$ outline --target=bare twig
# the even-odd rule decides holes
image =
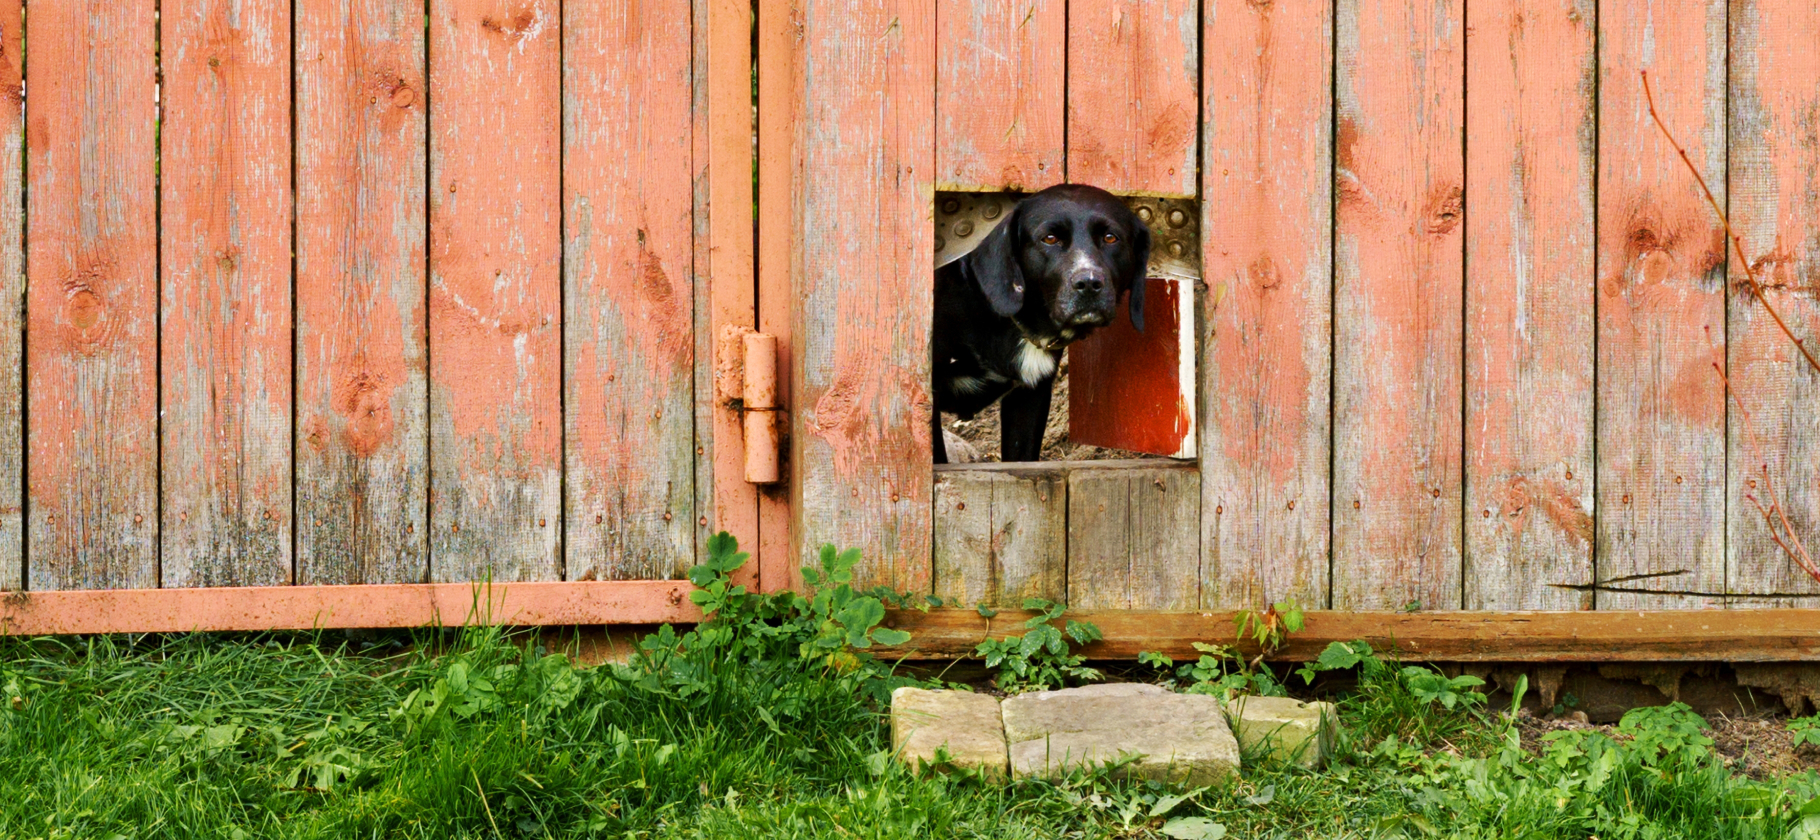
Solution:
[[[1775,490],[1766,464],[1762,468],[1762,481],[1764,490],[1770,502],[1767,507],[1752,494],[1746,494],[1745,498],[1752,503],[1763,517],[1775,544],[1810,576],[1816,580],[1820,580],[1820,567],[1816,565],[1804,543],[1790,522]]]
[[[1658,114],[1646,71],[1640,71],[1650,116],[1662,134],[1674,148],[1702,190],[1707,202],[1722,225],[1725,233],[1744,269],[1748,286],[1752,294],[1772,318],[1779,329],[1796,347],[1814,371],[1820,372],[1820,362],[1809,350],[1803,340],[1795,335],[1764,294],[1751,263],[1743,250],[1740,237],[1733,231],[1727,215],[1719,205],[1699,170],[1692,162],[1687,152],[1675,138]]]

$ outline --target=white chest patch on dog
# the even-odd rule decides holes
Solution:
[[[1020,379],[1028,386],[1033,387],[1056,372],[1057,360],[1055,356],[1026,340],[1020,341],[1016,363]]]

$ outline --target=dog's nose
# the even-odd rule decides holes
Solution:
[[[1099,292],[1104,288],[1105,284],[1104,278],[1098,272],[1083,272],[1073,277],[1073,289],[1078,292]]]

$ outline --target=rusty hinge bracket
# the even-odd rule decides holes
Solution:
[[[778,346],[775,336],[743,328],[729,327],[722,332],[719,350],[721,356],[716,378],[722,404],[741,413],[744,447],[744,476],[746,481],[755,484],[771,484],[780,481],[781,451],[777,378]]]

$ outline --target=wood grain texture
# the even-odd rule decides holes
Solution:
[[[430,124],[430,355],[432,580],[553,580],[560,576],[562,414],[561,410],[560,35],[559,5],[554,0],[446,0],[430,16],[431,95]]]
[[[39,3],[32,9],[27,74],[33,105],[27,116],[28,182],[28,309],[27,336],[29,549],[27,586],[33,589],[148,588],[158,585],[157,264],[156,207],[155,4],[149,0]]]
[[[659,579],[680,576],[694,562],[695,430],[694,426],[695,312],[692,138],[692,33],[689,1],[621,2],[565,5],[564,142],[565,305],[566,569],[574,579]]]
[[[1406,660],[1449,662],[1687,662],[1820,661],[1820,610],[1752,610],[1723,612],[1689,610],[1569,612],[1447,611],[1425,613],[1309,611],[1303,627],[1267,658],[1297,664],[1313,660],[1332,642],[1368,641],[1377,651],[1397,649]],[[1071,611],[1063,620],[1093,622],[1104,632],[1104,640],[1081,649],[1091,659],[1130,660],[1143,651],[1157,651],[1177,658],[1199,656],[1192,643],[1231,639],[1235,611],[1170,612],[1131,610]],[[883,625],[912,633],[906,647],[874,650],[880,658],[956,659],[968,657],[982,639],[1021,634],[1031,612],[1005,610],[988,620],[973,610],[889,610]],[[1259,653],[1253,645],[1240,644],[1250,656]]]
[[[1160,465],[1145,461],[1114,461],[1071,470],[1068,476],[1068,547],[1067,586],[1071,606],[1086,609],[1196,609],[1202,601],[1199,537],[1200,475],[1190,464]]]
[[[1813,294],[1820,289],[1820,120],[1820,51],[1820,9],[1809,3],[1738,0],[1730,5],[1731,44],[1728,167],[1731,222],[1770,302],[1796,335],[1813,347],[1820,329],[1820,309]],[[1812,409],[1820,399],[1820,373],[1812,370],[1749,290],[1744,269],[1732,252],[1729,270],[1729,377],[1748,414],[1734,412],[1728,425],[1728,546],[1726,592],[1820,592],[1820,586],[1782,552],[1751,498],[1769,507],[1773,489],[1798,537],[1811,549],[1820,549],[1820,416]]]
[[[429,465],[426,324],[426,114],[425,39],[421,4],[402,0],[305,0],[296,6],[297,187],[296,264],[297,417],[296,421],[297,581],[304,584],[415,583],[428,580]]]
[[[1067,124],[1067,180],[1124,193],[1136,192],[1185,197],[1197,194],[1197,132],[1200,23],[1198,5],[1190,0],[1075,0],[1068,5]]]
[[[18,590],[24,583],[24,471],[25,435],[23,409],[24,300],[25,290],[23,225],[24,221],[23,146],[23,0],[0,0],[0,590]]]
[[[1025,0],[1009,3],[979,3],[972,0],[937,0],[936,180],[937,189],[1035,191],[1064,180],[1064,127],[1066,84],[1067,6],[1065,0]]]
[[[988,604],[1018,606],[1027,597],[1066,603],[1067,539],[1067,473],[1057,466],[1013,466],[973,467],[959,465],[936,469],[933,568],[933,592],[952,606]]]
[[[1551,583],[1587,583],[1592,580],[1594,297],[1594,177],[1596,158],[1595,3],[1590,0],[1488,0],[1468,5],[1466,261],[1466,550],[1464,606],[1469,609],[1584,609],[1592,607],[1592,593],[1551,587]]]
[[[792,274],[796,279],[792,475],[796,496],[796,556],[806,560],[826,542],[863,551],[855,585],[884,584],[901,591],[926,592],[930,584],[931,469],[928,325],[932,310],[931,272],[935,21],[934,0],[849,0],[802,8],[803,93],[801,174],[794,180],[796,203]]]
[[[1262,4],[1233,0],[1208,2],[1203,80],[1205,94],[1203,195],[1205,312],[1200,340],[1202,512],[1204,607],[1254,608],[1290,596],[1309,606],[1326,605],[1329,588],[1329,524],[1332,333],[1332,79],[1331,0],[1299,0]]]
[[[1655,589],[1718,592],[1725,586],[1725,393],[1716,365],[1725,362],[1724,237],[1698,186],[1649,116],[1639,72],[1648,71],[1658,111],[1723,204],[1725,197],[1726,8],[1720,0],[1680,3],[1616,0],[1600,5],[1598,325],[1598,387],[1597,574],[1602,582],[1638,575],[1663,575],[1647,581]],[[1601,592],[1599,608],[1643,609],[1714,604],[1711,598]]]
[[[1461,599],[1462,408],[1463,182],[1463,23],[1461,0],[1411,4],[1381,0],[1341,0],[1338,7],[1337,223],[1335,290],[1333,604],[1336,609],[1399,608],[1412,601],[1430,609],[1458,607]]]
[[[803,52],[799,44],[805,20],[796,0],[757,0],[756,66],[758,71],[757,142],[756,293],[758,331],[775,336],[781,361],[777,369],[779,395],[785,412],[800,404],[794,383],[796,279],[794,265],[798,184],[804,148],[800,116],[805,110]],[[796,583],[802,559],[794,547],[796,482],[787,474],[782,482],[758,490],[758,536],[756,559],[763,591],[776,591]],[[786,470],[793,468],[794,457],[783,462]]]
[[[160,205],[161,279],[162,587],[288,584],[292,578],[291,87],[291,21],[287,10],[276,4],[241,5],[224,0],[168,0],[160,5],[162,96]]]

